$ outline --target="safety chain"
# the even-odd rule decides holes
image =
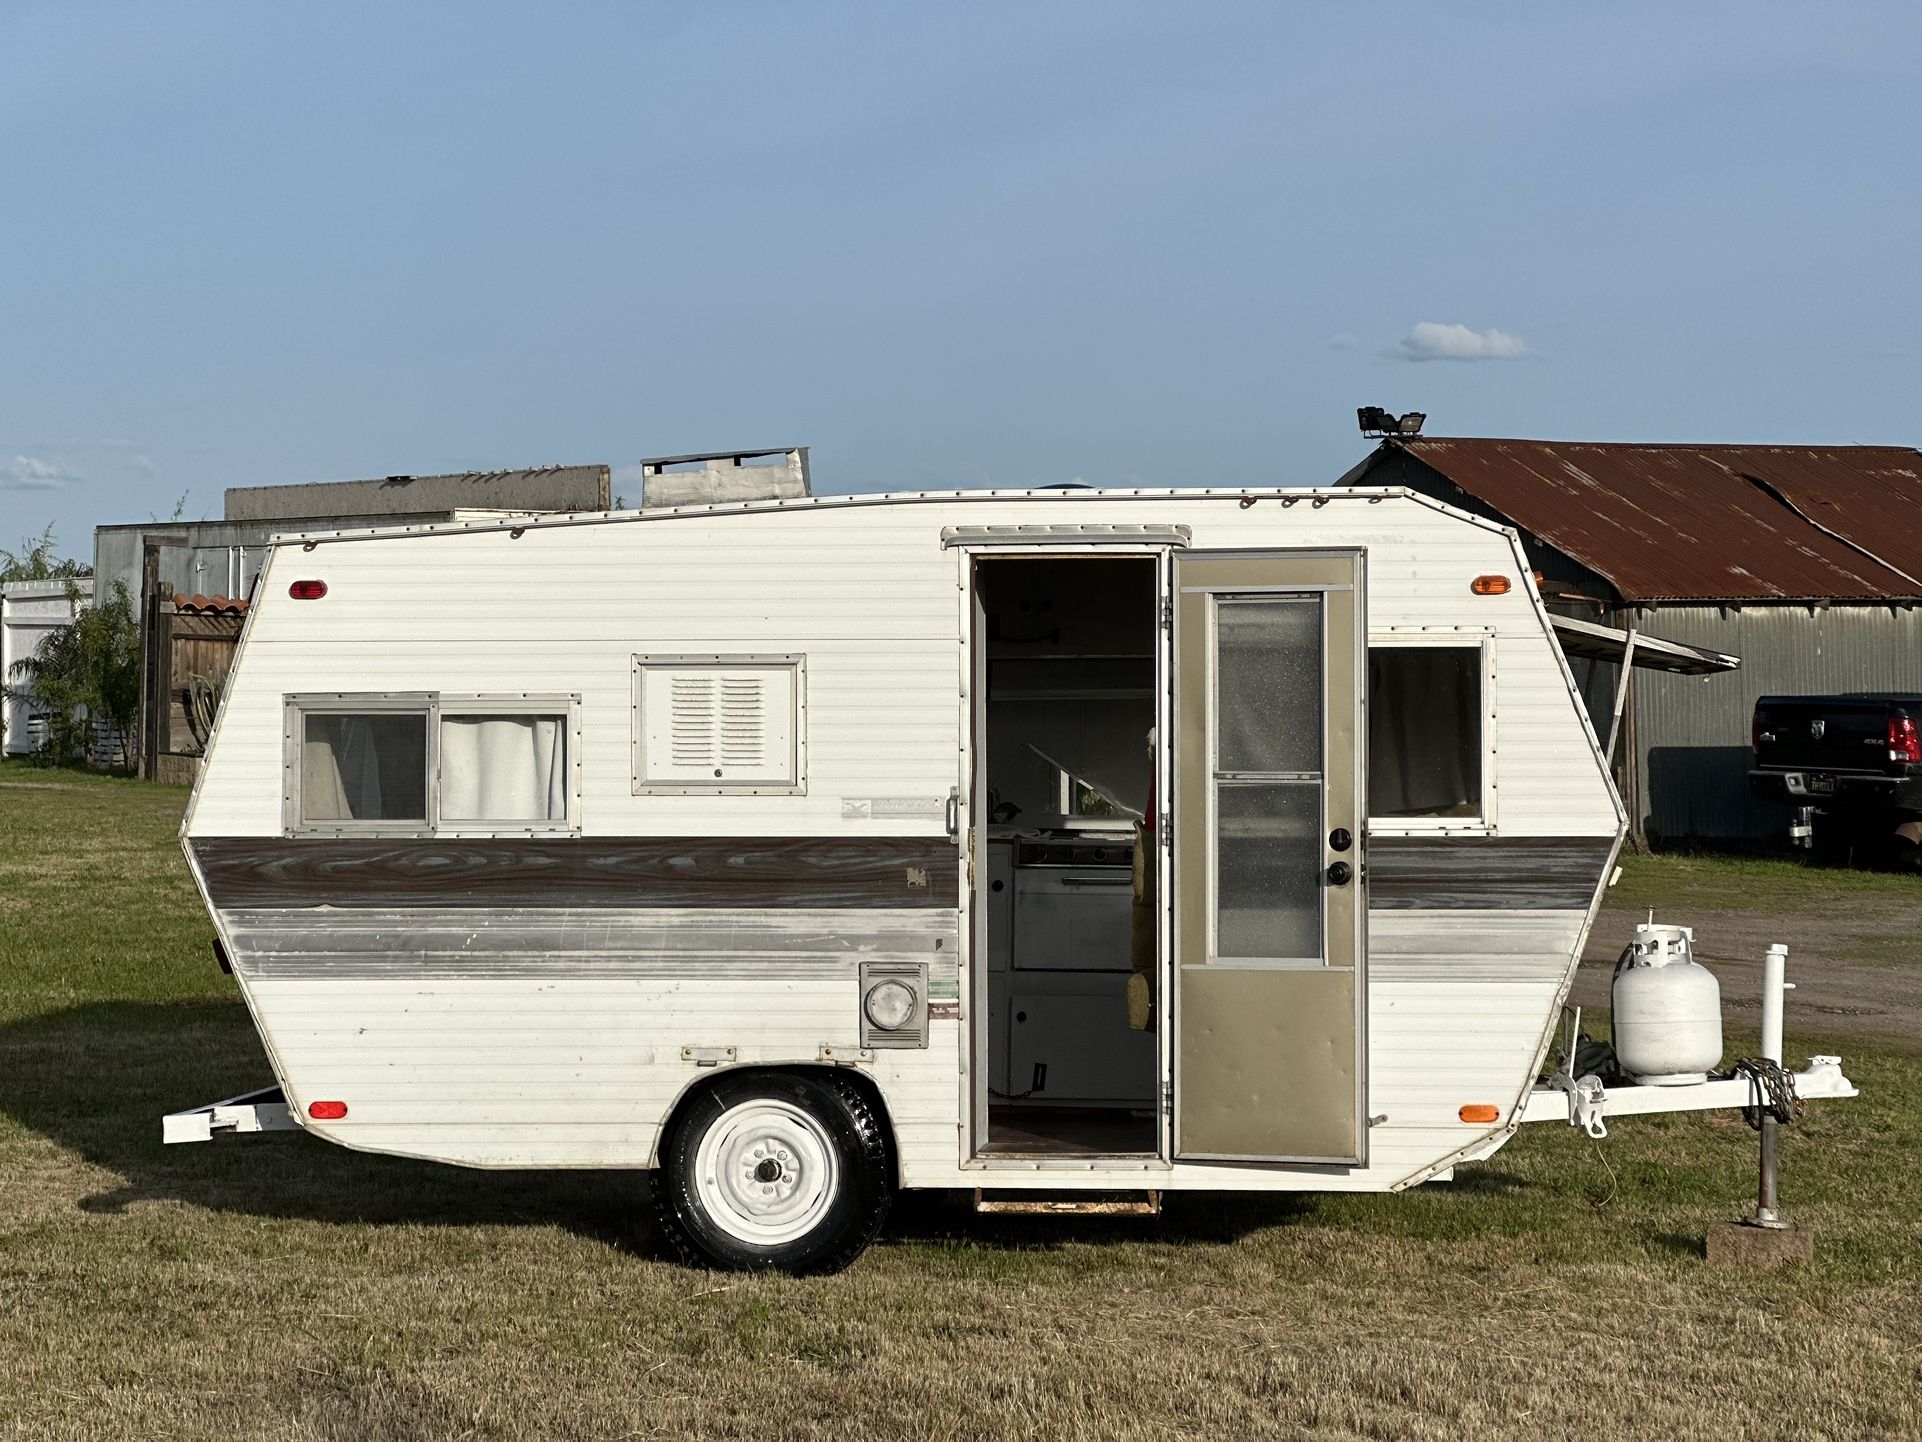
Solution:
[[[1743,1058],[1736,1061],[1732,1069],[1733,1075],[1750,1077],[1754,1103],[1743,1108],[1744,1119],[1752,1129],[1760,1130],[1764,1113],[1774,1116],[1779,1123],[1788,1124],[1803,1112],[1805,1103],[1796,1093],[1793,1076],[1777,1062],[1764,1058]]]

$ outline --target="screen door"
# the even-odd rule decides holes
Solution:
[[[1364,627],[1359,553],[1202,554],[1176,554],[1175,567],[1174,699],[1175,1127],[1177,1157],[1353,1164],[1365,1160],[1362,998],[1366,902],[1362,852]]]

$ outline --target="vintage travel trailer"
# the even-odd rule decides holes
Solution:
[[[874,1236],[894,1187],[969,1189],[987,1206],[1180,1190],[1403,1189],[1495,1152],[1523,1121],[1549,1115],[1598,1130],[1606,1113],[1743,1104],[1750,1087],[1735,1077],[1638,1088],[1568,1074],[1537,1084],[1624,826],[1607,767],[1513,532],[1404,490],[1182,489],[800,497],[280,537],[269,555],[185,824],[184,846],[279,1086],[166,1119],[170,1140],[293,1125],[352,1148],[478,1167],[655,1169],[659,1224],[686,1255],[712,1264],[821,1270],[845,1263]],[[1805,1095],[1853,1094],[1826,1062],[1798,1079]]]

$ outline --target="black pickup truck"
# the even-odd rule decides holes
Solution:
[[[1922,693],[1880,692],[1821,696],[1768,696],[1758,699],[1753,716],[1751,790],[1758,797],[1796,808],[1789,832],[1796,844],[1834,853],[1858,847],[1901,855],[1922,848]]]

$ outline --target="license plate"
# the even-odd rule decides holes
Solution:
[[[1835,791],[1836,779],[1832,774],[1810,773],[1806,780],[1807,790],[1813,794],[1829,794]]]

